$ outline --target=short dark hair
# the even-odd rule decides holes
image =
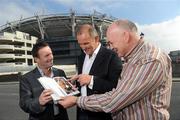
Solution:
[[[31,52],[33,57],[38,57],[38,51],[42,48],[47,47],[45,46],[49,46],[50,45],[46,42],[41,40],[37,42],[33,47]]]

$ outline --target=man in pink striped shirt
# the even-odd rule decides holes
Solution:
[[[76,104],[82,109],[86,109],[92,111],[103,111],[108,113],[112,113],[113,120],[168,120],[170,117],[168,109],[170,104],[171,91],[172,81],[172,74],[171,61],[169,57],[158,48],[146,42],[141,38],[139,37],[136,25],[132,22],[128,20],[117,20],[109,26],[107,32],[107,36],[108,42],[111,48],[117,52],[119,57],[123,57],[125,61],[121,75],[121,79],[119,79],[117,87],[111,91],[104,94],[79,97],[69,96],[58,102],[66,108],[70,107]]]

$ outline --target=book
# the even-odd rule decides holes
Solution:
[[[51,89],[53,92],[53,94],[51,95],[54,101],[57,101],[61,99],[61,97],[63,97],[71,95],[76,95],[80,93],[77,88],[76,88],[64,77],[56,77],[52,78],[43,76],[44,77],[41,77],[38,79],[42,86],[46,89]]]

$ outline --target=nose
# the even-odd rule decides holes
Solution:
[[[53,57],[53,54],[50,54],[49,56],[49,60],[50,58],[52,61]]]

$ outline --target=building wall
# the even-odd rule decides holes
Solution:
[[[33,36],[31,36],[27,33],[19,32],[21,31],[16,31],[15,33],[11,33],[5,32],[0,34],[0,67],[1,65],[0,73],[5,72],[9,72],[11,71],[16,72],[20,71],[24,69],[24,67],[33,66],[34,64],[33,57],[32,59],[31,51],[33,46],[36,42],[38,38]]]
[[[169,54],[170,58],[171,56],[172,61],[172,65],[173,77],[180,77],[180,50],[176,50],[178,51],[171,51]]]

